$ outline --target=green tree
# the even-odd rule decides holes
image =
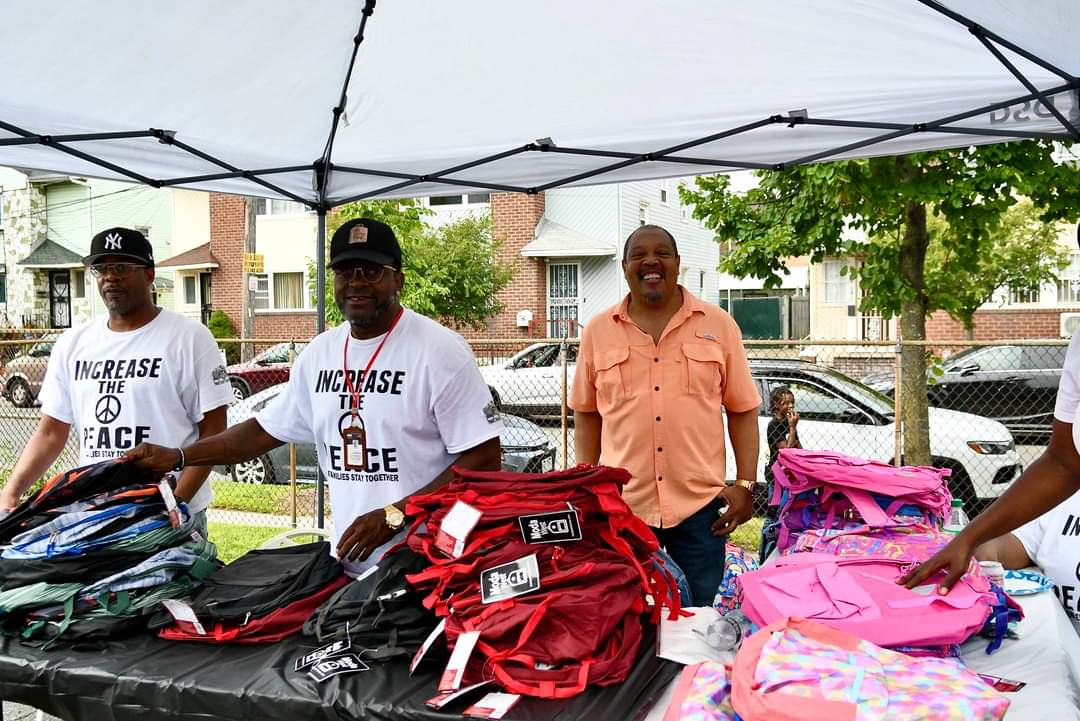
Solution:
[[[411,200],[399,201],[364,201],[343,206],[328,220],[327,237],[350,218],[367,217],[385,222],[393,228],[402,248],[405,283],[401,298],[402,304],[417,312],[457,327],[482,328],[486,320],[502,310],[496,295],[511,279],[514,269],[496,261],[500,243],[493,238],[490,215],[467,216],[437,228],[430,228],[423,219],[432,211]],[[328,272],[325,289],[327,325],[338,324],[344,319],[334,301],[332,274]]]
[[[930,237],[926,268],[927,295],[938,300],[939,305],[964,326],[967,339],[975,339],[975,311],[991,300],[999,288],[1020,293],[1036,292],[1044,283],[1053,282],[1069,263],[1069,255],[1058,242],[1061,229],[1060,224],[1043,222],[1037,209],[1029,201],[1023,200],[1005,212],[999,225],[980,246],[980,252],[972,268],[961,267],[952,249],[957,244],[947,223],[941,218],[928,218],[928,230]]]
[[[716,231],[719,241],[732,241],[732,250],[721,259],[721,268],[731,274],[762,278],[767,288],[778,286],[785,257],[808,256],[816,263],[828,256],[858,256],[862,263],[850,271],[857,275],[862,294],[861,308],[899,319],[903,340],[925,340],[925,318],[936,309],[955,310],[956,302],[938,293],[947,283],[928,283],[930,244],[928,217],[939,218],[949,226],[941,241],[948,250],[955,285],[979,271],[979,259],[1003,221],[1004,213],[1025,196],[1039,212],[1040,221],[1075,220],[1080,210],[1080,173],[1074,163],[1055,163],[1055,146],[1047,142],[1024,141],[896,156],[831,162],[759,173],[760,185],[744,194],[733,194],[727,176],[707,176],[680,190],[683,201],[695,205],[694,216]],[[926,392],[926,355],[919,346],[905,345],[902,352],[902,418],[905,424],[905,460],[911,463],[930,463]]]
[[[208,322],[208,328],[214,338],[226,338],[233,339],[237,338],[236,328],[226,313],[220,309],[212,312]],[[240,362],[240,348],[238,343],[218,343],[225,353],[227,364],[231,365]]]

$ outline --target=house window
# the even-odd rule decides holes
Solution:
[[[577,323],[579,316],[579,266],[575,263],[553,263],[548,266],[548,316],[549,322],[548,335],[553,338],[574,337],[578,335]]]
[[[270,308],[269,278],[267,274],[254,274],[250,275],[256,279],[256,287],[253,293],[253,308],[256,310],[264,310]]]
[[[193,275],[186,275],[183,277],[184,295],[184,302],[188,305],[195,305],[197,302],[196,279]]]
[[[666,178],[660,181],[660,187],[659,191],[660,203],[664,205],[667,205],[669,201],[669,182]]]
[[[1009,287],[1009,304],[1029,304],[1038,303],[1040,299],[1040,289],[1036,288],[1031,290],[1023,289],[1014,289]]]
[[[699,273],[699,297],[704,297],[705,275],[705,271],[701,270]]]
[[[278,309],[304,309],[304,274],[300,272],[281,272],[273,274],[273,308]]]
[[[256,200],[256,214],[266,216],[298,215],[307,212],[307,207],[303,204],[295,201],[275,199],[260,198]]]
[[[840,274],[845,265],[845,261],[831,260],[823,263],[825,294],[825,304],[833,306],[842,305],[848,305],[850,301],[850,280],[848,276]]]
[[[149,241],[151,240],[151,226],[134,225],[133,228],[136,231],[140,233]]]
[[[429,206],[443,206],[485,204],[490,203],[490,193],[470,193],[461,195],[451,195],[431,196],[429,199]]]
[[[7,300],[6,285],[6,271],[0,269],[0,303],[6,304]]]
[[[467,204],[481,204],[490,202],[490,193],[471,193],[467,195]]]
[[[639,206],[638,215],[639,225],[644,225],[649,224],[649,204],[645,201],[640,201]]]
[[[1061,273],[1057,282],[1057,303],[1062,304],[1080,304],[1080,253],[1072,253],[1069,265]]]
[[[86,285],[85,270],[72,270],[72,294],[74,298],[79,299],[85,298],[86,292]]]
[[[680,206],[680,218],[681,222],[685,224],[689,222],[689,208],[685,206]]]

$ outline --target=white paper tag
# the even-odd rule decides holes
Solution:
[[[363,580],[370,576],[378,570],[378,564],[370,567],[364,571],[353,580],[358,582]]]
[[[187,622],[191,624],[199,635],[207,635],[205,630],[191,606],[184,602],[176,599],[166,599],[161,601],[165,609],[175,620]]]
[[[520,695],[500,692],[489,692],[475,704],[464,711],[463,715],[471,717],[491,719],[501,719],[520,699]]]
[[[172,526],[176,528],[180,526],[180,521],[177,503],[170,484],[167,479],[162,479],[158,484],[159,491],[163,498],[164,504]]]
[[[430,708],[440,709],[457,699],[475,690],[491,684],[491,681],[481,681],[481,682],[465,687],[459,690],[440,694],[426,701],[426,703]]]
[[[459,690],[465,668],[479,637],[479,632],[473,631],[459,634],[448,663],[440,680],[438,691],[445,692]]]
[[[467,538],[481,517],[482,512],[461,501],[457,501],[441,522],[435,541],[435,547],[454,558],[460,557],[464,551]]]
[[[415,654],[410,664],[410,676],[415,670],[415,669],[437,639],[445,631],[446,619],[443,618],[425,640]]]
[[[359,440],[351,440],[346,447],[346,463],[351,466],[362,467],[366,461],[363,447]]]

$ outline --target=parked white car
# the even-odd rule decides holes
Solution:
[[[772,389],[783,384],[792,388],[800,414],[799,433],[804,448],[836,450],[856,456],[892,462],[894,456],[896,427],[892,399],[837,371],[808,362],[778,359],[751,359],[751,369],[764,402],[761,411],[761,465],[758,478],[764,478],[764,466],[769,457],[764,435],[770,418],[768,400]],[[998,497],[1023,470],[1010,431],[1000,423],[983,416],[935,408],[929,408],[930,445],[935,466],[952,468],[950,486],[954,495],[977,506]],[[561,403],[562,373],[558,343],[541,343],[530,346],[501,365],[480,368],[500,408],[525,416],[558,415]],[[577,355],[577,344],[567,345],[568,388],[572,385]],[[735,468],[729,449],[729,467]]]

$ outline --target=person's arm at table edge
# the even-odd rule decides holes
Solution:
[[[213,466],[208,465],[197,466],[192,465],[186,465],[177,483],[175,494],[177,498],[186,502],[191,500],[205,482]],[[219,434],[227,429],[227,406],[219,406],[219,407],[206,412],[198,425],[200,440]]]
[[[599,462],[601,451],[601,436],[603,420],[601,414],[595,411],[582,411],[574,410],[574,434],[575,456],[576,462],[595,465]]]
[[[754,482],[757,478],[757,472],[760,449],[760,439],[758,425],[759,406],[754,406],[751,410],[740,412],[727,411],[727,426],[736,465],[735,474],[736,479]],[[728,535],[753,516],[753,491],[738,485],[723,487],[718,495],[727,503],[728,509],[716,519],[712,526],[712,532],[716,535]]]
[[[215,435],[201,439],[183,448],[183,453],[178,449],[146,443],[140,444],[124,456],[124,460],[133,461],[140,468],[159,476],[171,470],[179,464],[182,455],[185,466],[212,466],[218,464],[234,464],[253,459],[284,443],[267,433],[256,419],[249,419]]]
[[[940,568],[947,571],[946,577],[939,585],[939,593],[947,593],[966,570],[968,563],[976,548],[987,541],[1008,533],[1048,511],[1069,497],[1080,488],[1080,457],[1077,453],[1072,436],[1072,424],[1055,419],[1050,442],[1045,450],[1004,493],[984,512],[978,516],[944,548],[925,562],[898,578],[897,582],[910,588],[921,584]]]

